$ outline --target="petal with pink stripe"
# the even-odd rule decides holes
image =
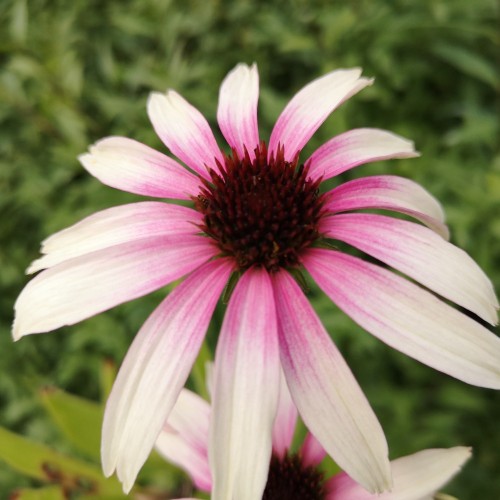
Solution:
[[[28,283],[17,299],[15,306],[16,315],[13,327],[13,335],[16,340],[27,334],[48,332],[65,325],[70,325],[118,305],[151,292],[187,274],[215,255],[218,250],[203,237],[186,235],[181,239],[172,236],[143,239],[96,251],[64,262],[42,272]]]
[[[379,422],[345,361],[331,340],[313,309],[292,277],[283,271],[274,275],[274,284],[282,365],[291,395],[306,426],[336,462],[363,486],[374,493],[381,492],[391,487],[391,480],[387,444]]]
[[[199,111],[173,90],[169,90],[165,95],[154,91],[149,97],[147,106],[149,117],[157,134],[170,151],[194,171],[203,177],[208,178],[207,167],[216,169],[216,160],[224,164],[223,158],[212,131],[207,121]]]
[[[106,185],[125,191],[145,196],[180,199],[188,199],[198,193],[200,184],[199,179],[174,160],[137,141],[123,137],[108,137],[97,142],[90,148],[89,152],[78,157],[80,161],[87,171]]]
[[[471,455],[470,447],[455,447],[448,449],[430,449],[421,451],[414,454],[397,459],[391,462],[394,484],[392,491],[384,493],[376,497],[376,500],[431,500],[436,492],[456,475]],[[327,500],[374,500],[374,496],[365,490],[345,473],[340,473],[328,481],[328,489]]]
[[[462,250],[441,238],[429,229],[418,224],[385,216],[369,214],[340,214],[323,219],[322,228],[328,237],[346,242],[404,273],[427,287],[433,291],[471,311],[492,324],[496,324],[498,304],[491,282],[475,262]]]
[[[208,445],[209,421],[211,412],[209,403],[190,390],[182,389],[164,427],[155,443],[156,450],[169,461],[177,465],[187,472],[198,489],[207,492],[211,492],[211,475],[208,460]]]
[[[253,500],[262,497],[267,480],[272,445],[271,434],[277,408],[279,384],[279,358],[275,309],[271,282],[267,270],[251,268],[244,273],[233,292],[228,306],[218,341],[215,362],[215,373],[209,453],[213,480],[212,498],[223,499]]]
[[[418,184],[411,180],[396,176],[381,175],[357,179],[343,183],[329,192],[325,208],[334,213],[364,209],[385,209],[407,214],[423,223],[447,240],[450,232],[444,222],[445,218],[441,205],[431,194]]]
[[[279,117],[272,131],[269,144],[269,155],[275,154],[279,145],[284,146],[285,160],[292,161],[297,153],[301,150],[319,127],[332,112],[346,100],[367,86],[372,84],[373,79],[360,78],[361,72],[360,68],[336,70],[313,81],[301,89],[289,102]]]
[[[296,425],[298,412],[292,399],[282,370],[280,370],[280,386],[277,412],[272,433],[273,449],[273,453],[280,458],[283,458],[287,452],[291,447]]]
[[[207,263],[196,270],[167,297],[151,315],[138,333],[123,362],[107,403],[103,423],[101,454],[104,472],[108,477],[115,469],[126,493],[130,491],[137,475],[152,449],[185,383],[203,340],[216,304],[232,270],[232,263],[224,259],[218,259]]]
[[[70,259],[109,247],[145,238],[150,238],[160,236],[176,236],[181,237],[188,234],[195,234],[200,232],[197,226],[201,221],[201,215],[194,210],[187,207],[159,202],[140,202],[131,204],[113,207],[93,214],[79,222],[50,236],[42,244],[41,252],[45,255],[32,263],[26,273],[32,273],[55,265]]]
[[[317,179],[321,177],[326,180],[352,168],[365,163],[389,159],[418,157],[419,153],[415,151],[413,142],[387,131],[369,128],[361,128],[348,131],[335,137],[324,144],[313,153],[308,161],[310,165],[309,173],[312,179]]]
[[[318,284],[334,303],[362,327],[392,347],[434,368],[470,384],[500,390],[500,339],[477,322],[454,309],[427,291],[390,271],[362,260],[336,251],[311,248],[303,258],[303,264]]]
[[[238,64],[226,77],[222,83],[219,94],[219,101],[217,119],[222,132],[229,145],[236,150],[241,159],[247,150],[252,160],[255,156],[254,150],[259,144],[259,138],[257,118],[257,110],[259,91],[259,80],[257,68],[255,64],[250,67],[245,64]]]

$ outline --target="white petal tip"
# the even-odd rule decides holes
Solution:
[[[23,336],[27,334],[28,333],[23,333],[19,324],[19,321],[15,318],[12,325],[12,337],[14,342],[16,342],[22,338]]]

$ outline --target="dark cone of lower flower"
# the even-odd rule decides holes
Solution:
[[[277,153],[268,159],[267,149],[263,141],[255,150],[255,159],[251,160],[248,153],[240,159],[234,149],[231,156],[226,156],[224,165],[218,164],[218,172],[213,169],[209,170],[211,182],[202,179],[203,185],[198,196],[194,200],[196,209],[204,215],[203,222],[200,227],[205,234],[215,240],[223,255],[233,257],[240,271],[255,265],[262,266],[272,273],[282,268],[296,268],[300,266],[300,253],[319,238],[318,225],[323,212],[324,197],[318,193],[321,180],[312,181],[308,176],[309,166],[298,165],[298,153],[292,162],[285,161],[283,148],[279,147]]]
[[[271,460],[267,483],[265,489],[262,500],[324,500],[326,496],[323,473],[313,466],[305,466],[302,462],[300,455],[294,454],[292,455],[286,455],[282,460],[273,455]]]

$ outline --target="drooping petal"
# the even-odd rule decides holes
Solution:
[[[44,256],[34,261],[28,269],[26,273],[32,273],[55,265],[75,257],[113,246],[146,238],[161,236],[176,236],[181,237],[186,234],[195,234],[201,231],[196,226],[201,220],[201,214],[187,207],[159,202],[139,202],[131,204],[114,207],[92,214],[81,221],[52,235],[43,242],[41,250]]]
[[[140,330],[130,348],[120,369],[106,406],[103,425],[101,453],[104,473],[108,476],[116,470],[125,492],[130,490],[141,467],[147,458],[186,380],[204,337],[215,306],[232,269],[232,264],[223,258],[205,263],[195,271],[169,295],[151,315]]]
[[[419,153],[415,151],[413,142],[387,131],[369,128],[360,128],[348,131],[335,137],[324,144],[313,153],[309,159],[310,165],[309,174],[314,180],[321,177],[326,180],[345,171],[365,163],[389,159],[418,157]]]
[[[212,498],[250,500],[261,498],[266,484],[271,453],[271,433],[276,412],[279,386],[279,357],[276,324],[276,316],[272,288],[267,271],[262,269],[248,269],[241,278],[232,294],[223,323],[216,350],[214,391],[209,454],[213,480]]]
[[[420,221],[439,234],[445,239],[449,239],[449,233],[442,208],[438,201],[420,185],[408,179],[396,176],[380,175],[356,179],[342,184],[330,191],[328,198],[325,204],[325,208],[334,213],[363,209],[385,209],[395,211],[409,215]]]
[[[275,153],[279,144],[285,148],[285,159],[290,162],[307,142],[332,111],[353,95],[372,83],[373,79],[360,78],[361,71],[358,67],[354,69],[343,69],[334,71],[313,81],[301,89],[289,102],[279,117],[272,131],[269,144],[269,155]]]
[[[492,324],[496,324],[498,303],[491,282],[475,262],[462,250],[443,239],[427,228],[415,223],[380,215],[366,214],[342,214],[325,218],[322,228],[329,237],[343,241],[354,246],[413,278],[433,291],[471,311]]]
[[[378,496],[371,495],[345,473],[340,473],[329,480],[327,500],[421,500],[433,497],[436,492],[456,475],[471,455],[471,449],[466,447],[455,447],[448,449],[430,449],[397,459],[391,462],[394,483],[392,491]]]
[[[298,412],[293,402],[282,370],[280,370],[280,387],[277,412],[273,428],[272,435],[273,453],[278,457],[282,459],[291,446],[296,426]]]
[[[328,335],[314,311],[298,286],[287,272],[279,272],[274,277],[274,283],[282,366],[292,397],[305,424],[335,461],[353,477],[372,492],[380,492],[389,488],[391,484],[387,445],[383,432],[377,419],[348,366]]]
[[[161,287],[187,274],[217,253],[217,249],[203,237],[186,235],[181,239],[169,236],[144,239],[96,251],[64,262],[41,273],[29,282],[19,296],[15,305],[16,316],[13,327],[13,338],[17,340],[27,334],[48,332],[65,325],[71,325],[122,303],[144,295]]]
[[[362,260],[336,251],[312,248],[303,258],[303,264],[318,284],[334,303],[362,327],[392,347],[434,368],[470,384],[496,389],[500,389],[500,339],[478,323],[446,304],[431,293],[392,272]]]
[[[216,159],[223,164],[223,158],[212,131],[207,121],[199,111],[172,89],[165,94],[154,92],[150,95],[147,106],[149,117],[157,134],[171,152],[193,170],[203,177],[207,178],[207,167],[216,168]]]
[[[257,109],[259,90],[259,79],[256,63],[250,67],[245,64],[238,64],[226,77],[222,83],[219,94],[219,101],[217,119],[221,130],[229,145],[237,151],[240,158],[244,156],[246,148],[252,160],[255,156],[254,149],[259,145],[259,138],[257,118]]]
[[[157,439],[155,445],[156,450],[169,461],[179,466],[188,473],[197,488],[206,492],[211,492],[211,475],[208,460],[208,449],[210,409],[209,403],[196,394],[183,388],[169,416],[166,424]]]
[[[125,137],[108,137],[97,142],[90,148],[89,152],[78,157],[80,161],[86,170],[106,185],[125,191],[145,196],[180,199],[190,199],[190,196],[198,194],[200,183],[198,178],[172,159],[141,143]]]

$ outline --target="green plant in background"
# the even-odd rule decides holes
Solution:
[[[39,240],[97,210],[134,200],[126,194],[103,189],[85,174],[75,159],[94,141],[112,131],[161,148],[150,129],[144,109],[148,92],[173,87],[181,91],[215,123],[214,96],[221,78],[239,61],[258,62],[264,85],[261,97],[261,132],[266,135],[290,95],[314,77],[338,67],[362,66],[365,74],[376,77],[377,84],[339,110],[319,131],[310,150],[336,133],[359,126],[375,126],[390,129],[415,140],[422,159],[370,166],[371,173],[392,173],[409,177],[427,187],[444,205],[452,235],[452,241],[472,254],[500,290],[500,167],[498,111],[499,80],[496,59],[499,47],[497,2],[458,0],[324,2],[320,1],[264,2],[219,0],[203,2],[132,0],[126,2],[7,0],[0,5],[0,53],[0,240],[0,424],[44,443],[61,443],[33,395],[41,385],[56,385],[81,396],[98,400],[98,373],[103,356],[120,362],[132,337],[164,293],[137,301],[53,336],[40,336],[12,345],[10,335],[13,302],[26,281],[21,272],[38,253]],[[463,499],[500,497],[497,421],[500,417],[499,395],[473,389],[426,369],[372,340],[332,307],[313,287],[310,296],[318,313],[349,362],[385,428],[394,457],[424,448],[462,443],[474,446],[474,458],[448,490]],[[33,487],[33,483],[3,466],[0,470],[0,498],[18,486]]]
[[[102,404],[82,398],[53,387],[42,388],[37,393],[37,399],[59,436],[60,446],[65,448],[65,453],[0,427],[0,460],[13,470],[31,479],[38,487],[16,488],[9,492],[9,498],[18,500],[43,499],[52,500],[72,498],[91,498],[116,499],[125,498],[120,484],[116,478],[105,478],[101,471],[100,460],[100,436],[104,406],[114,375],[114,367],[108,363],[104,363],[101,372]],[[139,479],[148,488],[135,487],[132,494],[144,498],[163,498],[167,491],[181,491],[183,478],[173,467],[169,467],[157,454],[153,453],[144,468]]]

